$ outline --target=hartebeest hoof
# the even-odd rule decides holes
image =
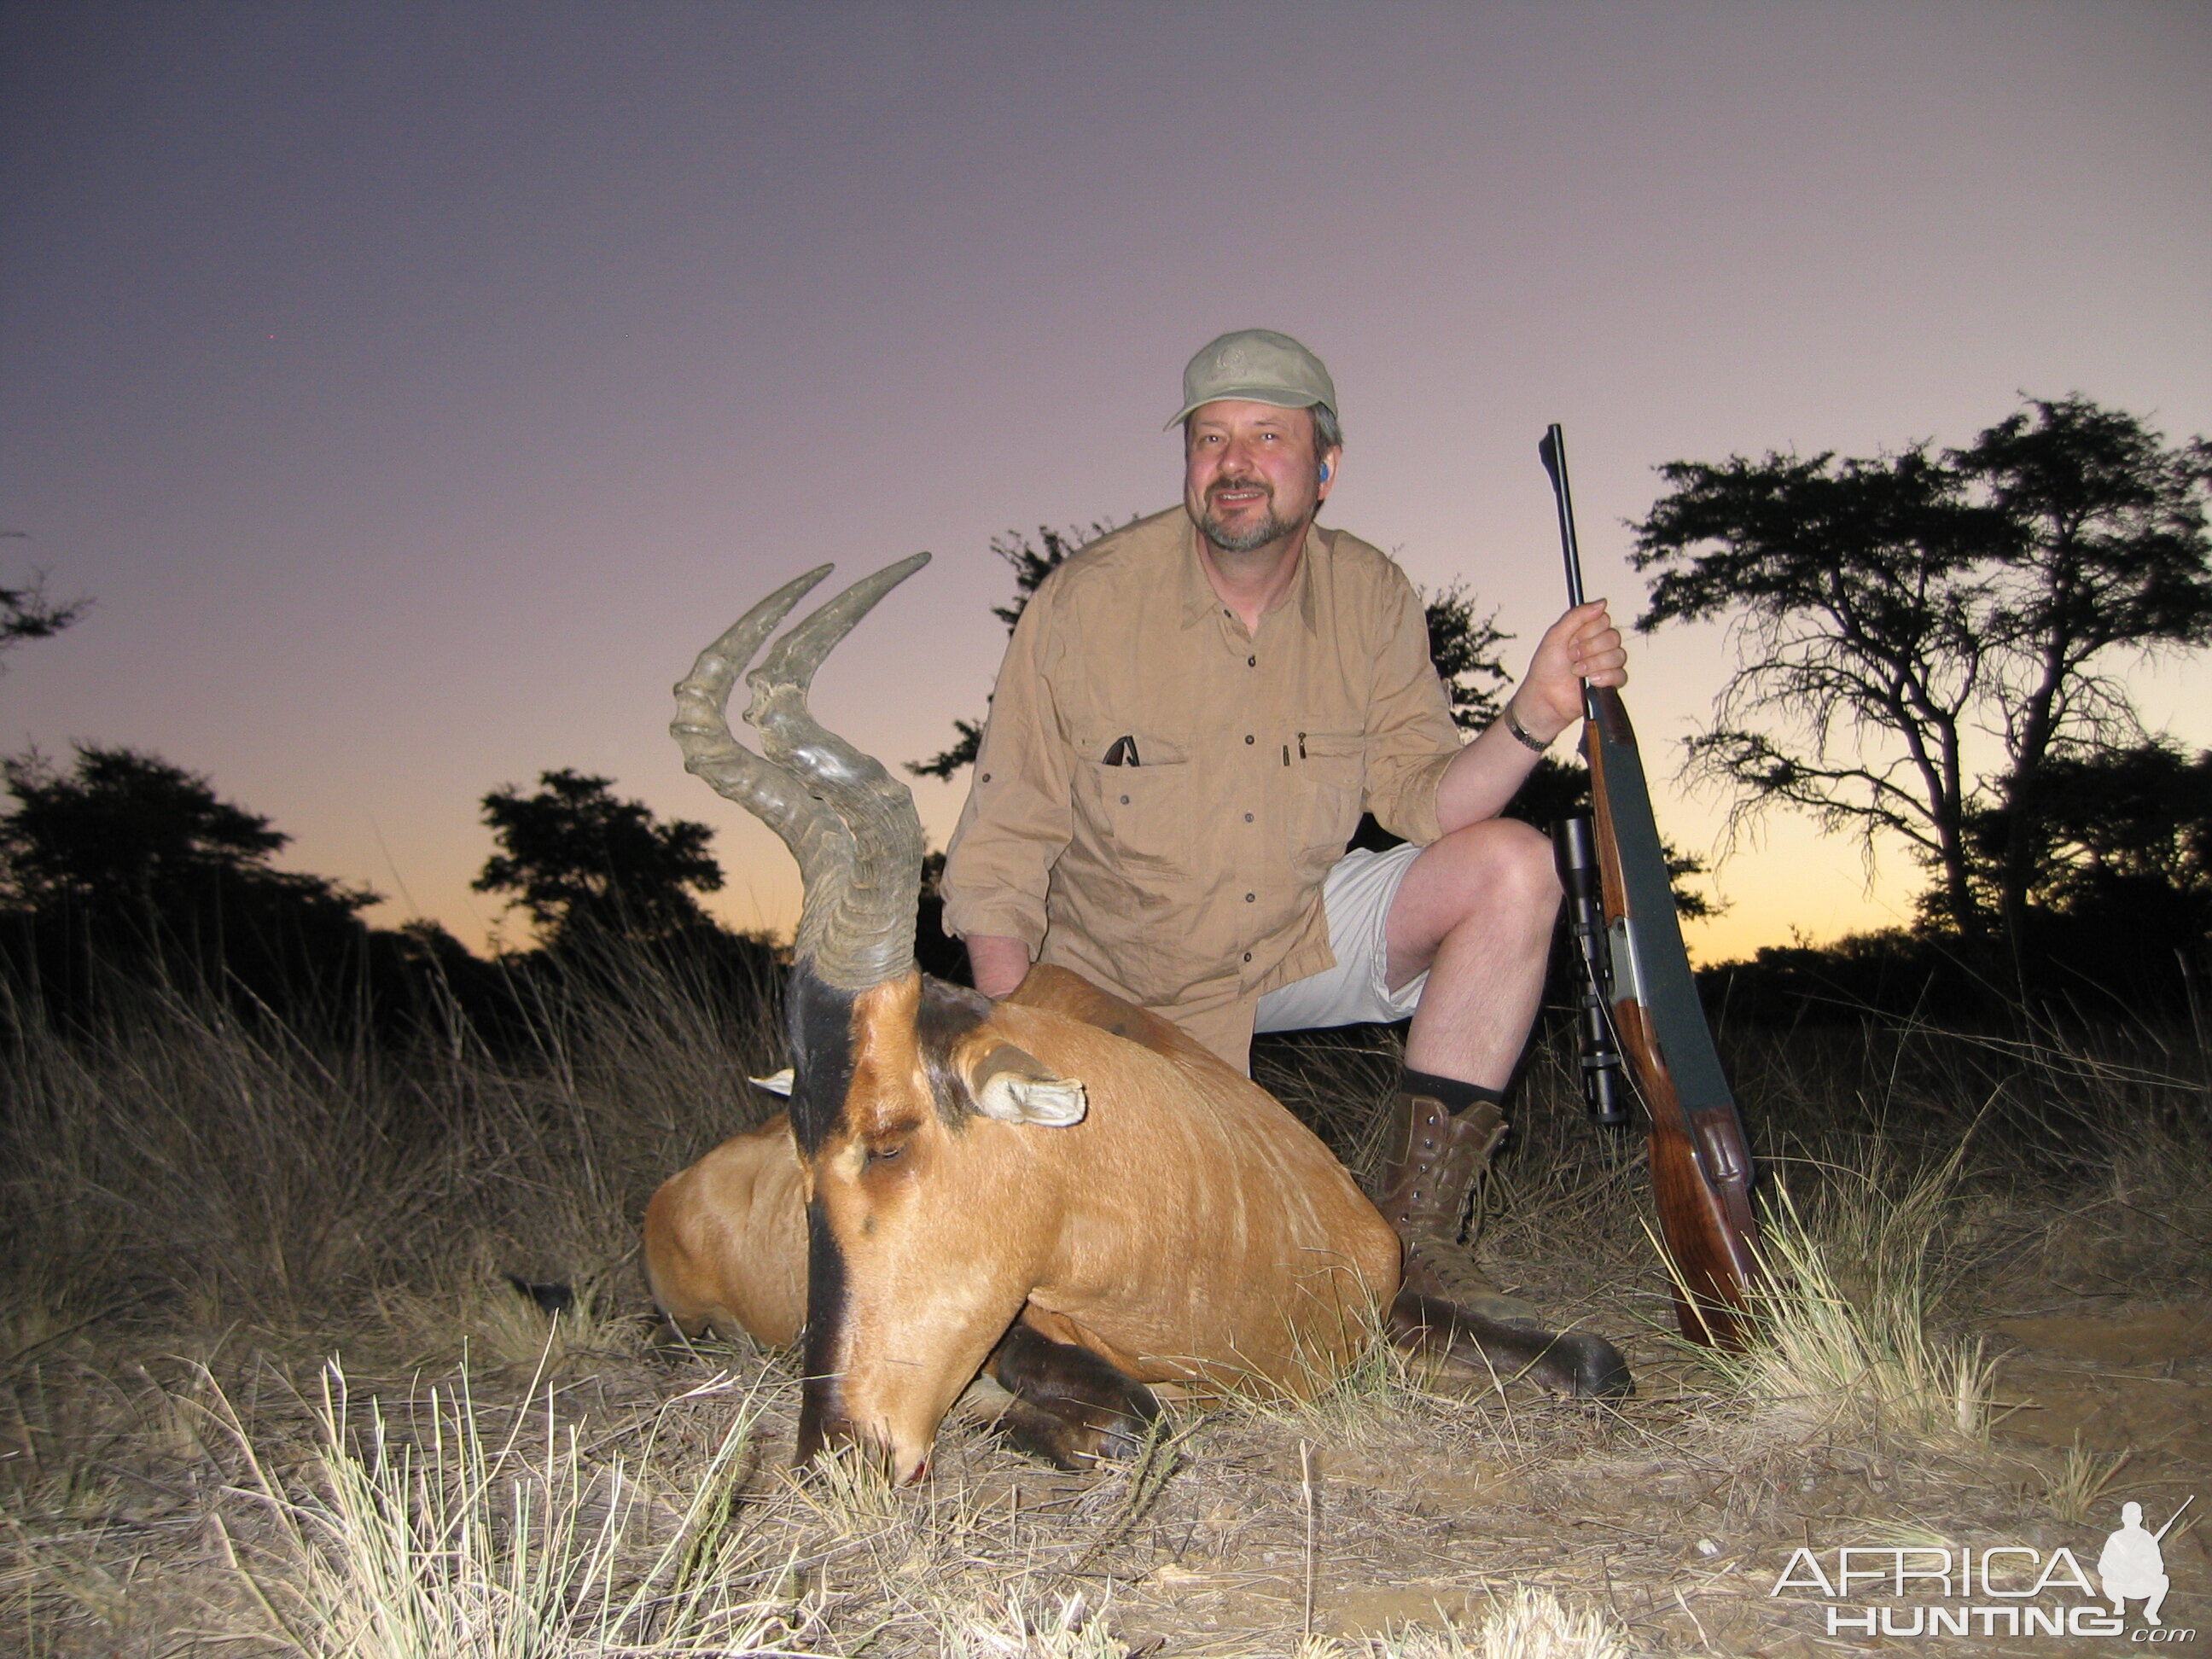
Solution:
[[[1558,1395],[1593,1399],[1620,1398],[1633,1392],[1633,1383],[1626,1361],[1610,1341],[1588,1332],[1556,1333],[1524,1322],[1505,1322],[1463,1307],[1408,1290],[1400,1291],[1390,1310],[1389,1333],[1396,1346],[1423,1358],[1501,1381],[1522,1380]]]
[[[1051,1340],[1018,1322],[1000,1342],[985,1369],[990,1376],[1015,1398],[998,1420],[1000,1430],[1012,1445],[1065,1471],[1086,1471],[1102,1460],[1133,1458],[1142,1450],[1161,1410],[1152,1392],[1087,1349]]]

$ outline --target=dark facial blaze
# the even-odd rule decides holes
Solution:
[[[854,1073],[855,1040],[853,1020],[856,993],[828,985],[816,975],[810,962],[802,961],[793,967],[786,991],[787,1043],[795,1073],[788,1110],[802,1156],[811,1161],[843,1121]]]
[[[845,1413],[836,1366],[836,1343],[842,1332],[848,1304],[844,1258],[818,1199],[808,1206],[808,1315],[802,1335],[803,1383],[795,1457],[804,1463],[830,1443],[850,1438],[850,1425]]]
[[[787,1036],[795,1073],[789,1114],[802,1155],[811,1165],[842,1133],[858,1133],[851,1103],[864,1002],[876,1000],[828,985],[804,962],[794,966],[787,991]],[[846,1255],[818,1194],[809,1206],[808,1310],[803,1340],[804,1376],[797,1455],[803,1461],[853,1434],[841,1395],[837,1365],[850,1308]],[[960,1040],[988,1019],[992,1004],[976,992],[924,977],[914,1034],[937,1115],[957,1132],[964,1129],[972,1104],[967,1084],[952,1060]]]
[[[789,1115],[802,1156],[811,1163],[843,1119],[854,1069],[853,993],[824,984],[806,961],[794,965],[786,988],[787,1042],[795,1070]],[[797,1455],[802,1462],[848,1432],[834,1365],[847,1315],[846,1270],[842,1252],[817,1198],[808,1206],[808,1306],[802,1342],[804,1368]]]

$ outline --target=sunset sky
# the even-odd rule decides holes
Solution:
[[[667,692],[700,647],[762,592],[825,558],[853,577],[919,548],[939,555],[830,660],[816,702],[828,721],[888,761],[928,755],[982,707],[1004,644],[995,532],[1148,513],[1176,499],[1180,367],[1212,334],[1255,324],[1296,333],[1334,370],[1350,444],[1327,519],[1394,551],[1419,583],[1467,582],[1527,648],[1564,603],[1538,434],[1566,423],[1592,590],[1637,608],[1622,521],[1647,509],[1668,459],[1965,442],[2032,395],[2083,392],[2179,436],[2212,430],[2212,17],[2203,3],[1305,5],[258,4],[27,3],[0,16],[0,583],[44,568],[54,594],[96,601],[76,629],[12,653],[0,685],[0,748],[127,743],[197,770],[297,838],[284,862],[381,890],[380,922],[427,914],[481,945],[500,909],[467,885],[489,849],[479,797],[559,765],[603,773],[661,811],[716,823],[732,922],[788,927],[797,881],[779,843],[680,771]],[[1916,873],[1892,855],[1869,889],[1856,848],[1781,819],[1719,872],[1729,912],[1692,933],[1704,957],[1901,918]],[[1723,681],[1725,636],[1672,629],[1637,644],[1628,699],[1659,773]],[[2139,680],[2150,723],[2212,744],[2212,675],[2200,661]],[[1723,805],[1655,781],[1671,838],[1710,848]],[[965,783],[915,788],[933,842],[950,831]]]

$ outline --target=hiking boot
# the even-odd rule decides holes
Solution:
[[[1437,1298],[1500,1322],[1541,1327],[1543,1321],[1531,1305],[1504,1295],[1480,1270],[1459,1237],[1469,1199],[1507,1128],[1501,1109],[1494,1102],[1480,1101],[1455,1116],[1434,1097],[1401,1090],[1395,1098],[1389,1152],[1376,1205],[1398,1233],[1402,1245],[1401,1285],[1423,1296]]]

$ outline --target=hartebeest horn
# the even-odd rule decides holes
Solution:
[[[819,802],[782,770],[771,766],[736,740],[726,720],[726,703],[736,678],[791,608],[835,568],[825,563],[792,580],[754,605],[697,658],[690,674],[675,688],[678,712],[671,729],[685,758],[686,769],[707,781],[719,793],[760,817],[790,845],[811,819],[825,816]]]
[[[748,678],[754,694],[746,716],[761,733],[767,760],[746,750],[732,734],[726,708],[735,678],[790,609],[832,568],[826,565],[796,579],[752,608],[698,658],[690,676],[676,688],[678,707],[672,728],[690,770],[776,830],[800,866],[804,896],[794,951],[826,984],[861,990],[904,974],[913,966],[915,908],[924,842],[910,792],[873,759],[816,722],[805,702],[811,678],[831,648],[893,587],[929,561],[926,552],[890,565],[826,603],[785,635]]]

